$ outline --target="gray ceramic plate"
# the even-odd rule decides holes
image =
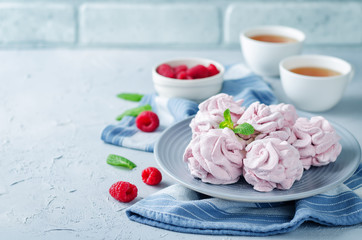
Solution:
[[[254,190],[250,184],[246,183],[243,178],[236,183],[228,185],[216,185],[205,183],[198,179],[195,179],[190,173],[187,165],[183,160],[183,155],[184,151],[191,139],[191,131],[189,124],[192,118],[188,118],[166,129],[156,144],[154,153],[158,164],[165,173],[181,184],[195,191],[211,196],[230,200],[248,202],[274,202],[294,200],[312,196],[326,191],[343,182],[351,176],[357,168],[359,164],[361,156],[361,149],[355,137],[343,127],[335,123],[331,122],[337,132],[341,137],[342,151],[338,158],[335,162],[323,167],[314,167],[304,172],[302,179],[294,183],[290,190],[275,190],[265,193]],[[299,113],[299,116],[311,117],[311,116]]]

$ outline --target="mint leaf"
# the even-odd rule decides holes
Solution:
[[[223,116],[224,114],[224,118],[226,122],[232,123],[232,121],[230,111],[231,110],[227,109],[225,110]]]
[[[117,97],[122,99],[130,101],[139,102],[142,98],[145,95],[134,93],[121,93],[117,95]]]
[[[224,121],[219,124],[219,128],[223,129],[227,127],[229,127],[229,123],[228,123]]]
[[[146,105],[130,109],[127,110],[120,115],[116,117],[116,120],[119,121],[123,119],[123,117],[128,116],[130,116],[137,117],[141,112],[146,111],[151,111],[152,109],[152,107],[148,104],[146,104]]]
[[[219,124],[219,128],[224,129],[226,127],[231,128],[229,129],[234,129],[233,123],[232,122],[228,122],[224,121]]]
[[[231,118],[230,111],[231,110],[227,109],[224,112],[224,119],[226,119],[219,124],[219,128],[224,129],[226,127],[231,128],[229,129],[233,129],[234,127],[234,125]]]
[[[254,133],[255,131],[255,130],[251,124],[244,122],[246,123],[243,123],[235,127],[235,129],[233,129],[234,133],[236,133],[244,135],[250,135]]]
[[[107,158],[107,163],[114,166],[118,166],[125,167],[129,169],[132,169],[136,167],[136,164],[126,158],[114,154],[110,154]]]

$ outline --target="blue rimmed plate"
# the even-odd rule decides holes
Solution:
[[[275,189],[270,192],[259,192],[254,190],[250,184],[246,183],[243,178],[236,183],[228,185],[216,185],[205,183],[198,179],[195,179],[190,173],[187,165],[183,160],[183,154],[191,139],[192,134],[189,125],[192,117],[179,122],[165,130],[156,144],[154,153],[157,162],[161,169],[172,178],[181,184],[195,191],[211,196],[235,201],[252,202],[279,202],[299,199],[315,195],[326,191],[333,188],[350,177],[358,167],[361,156],[361,151],[359,143],[351,133],[338,124],[330,121],[333,126],[341,138],[342,151],[335,162],[322,167],[313,167],[309,170],[305,171],[300,181],[296,181],[289,190],[279,190]],[[298,114],[302,117],[312,117],[303,113]]]

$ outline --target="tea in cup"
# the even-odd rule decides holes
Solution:
[[[347,62],[341,59],[335,57],[320,55],[301,55],[286,58],[280,62],[280,74],[282,86],[287,96],[294,104],[298,108],[308,111],[315,112],[325,111],[336,105],[342,97],[348,83],[353,77],[354,72],[352,66]]]
[[[240,34],[241,47],[244,58],[247,64],[254,73],[264,76],[279,76],[279,62],[286,57],[296,55],[300,53],[305,39],[304,33],[296,29],[283,26],[259,26],[246,30]]]

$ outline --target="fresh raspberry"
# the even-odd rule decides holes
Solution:
[[[208,69],[204,66],[199,64],[187,70],[187,74],[194,79],[200,78],[204,78],[209,76]]]
[[[178,73],[176,78],[179,79],[186,79],[187,78],[187,74],[186,71],[182,71]]]
[[[215,65],[211,64],[207,67],[209,75],[209,76],[213,76],[219,73],[219,71],[216,67]]]
[[[150,185],[156,185],[160,183],[162,179],[162,175],[160,171],[157,168],[153,167],[148,167],[142,171],[142,181],[147,184]]]
[[[193,78],[191,76],[187,75],[186,78],[188,80],[192,80]]]
[[[160,75],[171,78],[175,78],[176,76],[174,70],[170,65],[166,64],[164,64],[160,65],[157,69],[157,71]]]
[[[185,65],[178,65],[180,66],[176,66],[174,69],[175,74],[177,75],[181,72],[187,71],[188,67]]]
[[[153,132],[159,125],[159,119],[156,113],[155,113],[151,111],[144,111],[138,115],[136,119],[136,125],[139,130],[146,132]]]
[[[120,181],[115,183],[110,187],[109,191],[110,195],[117,200],[123,202],[129,202],[136,198],[138,190],[136,186],[128,182],[122,181]]]

